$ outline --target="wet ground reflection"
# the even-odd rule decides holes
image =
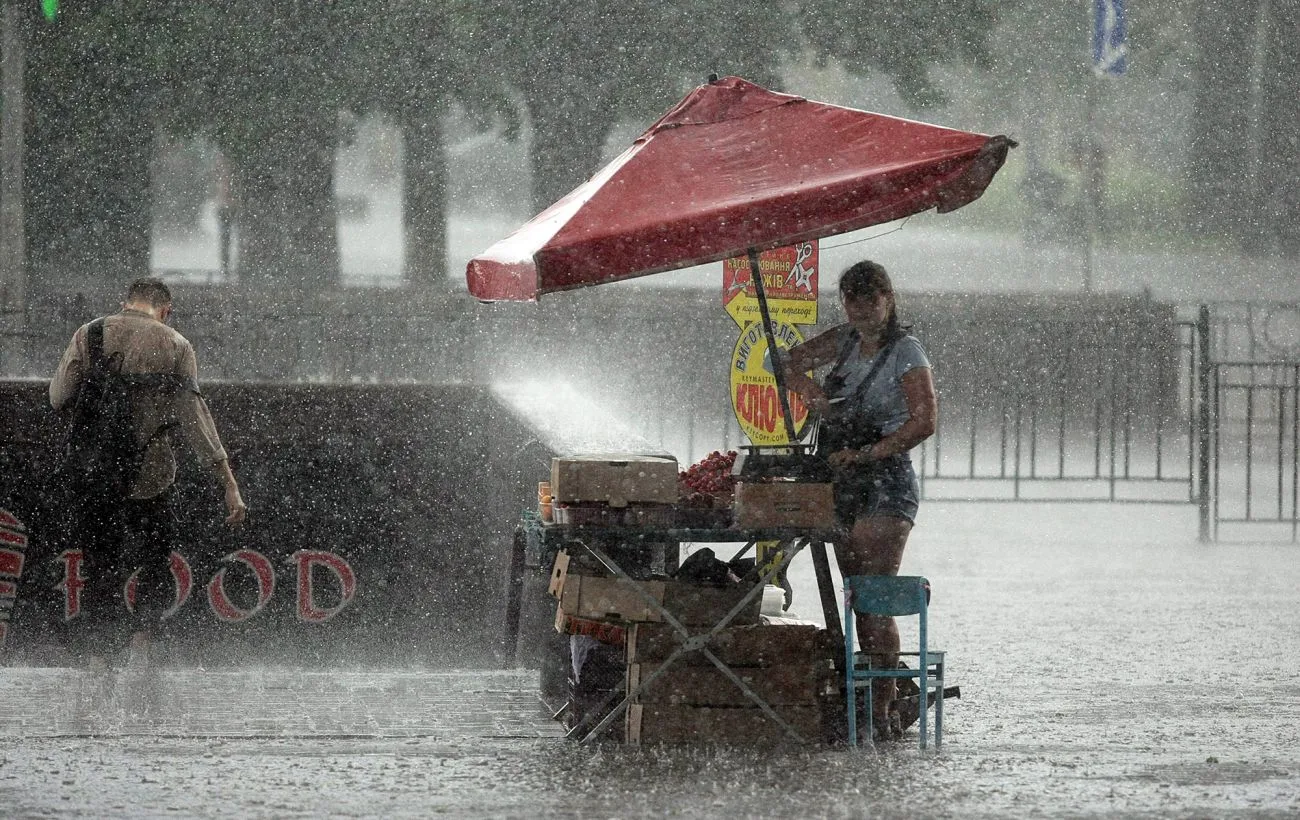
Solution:
[[[169,695],[152,719],[110,719],[82,703],[83,672],[10,669],[0,671],[0,796],[7,814],[365,816],[771,816],[1156,816],[1293,815],[1300,807],[1300,618],[1300,566],[1292,545],[1196,544],[1194,512],[1190,507],[932,504],[924,509],[903,569],[933,580],[932,641],[950,652],[952,677],[964,693],[946,712],[944,751],[922,755],[909,743],[863,751],[577,747],[558,738],[533,696],[528,673],[473,671],[337,672],[164,670]],[[804,616],[815,610],[811,568],[804,557],[795,567],[796,602]]]

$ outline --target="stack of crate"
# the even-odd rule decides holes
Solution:
[[[620,646],[627,692],[635,692],[639,685],[657,673],[681,643],[681,637],[635,587],[661,603],[694,634],[708,631],[744,596],[747,586],[710,587],[669,580],[634,581],[599,575],[600,568],[591,561],[562,552],[557,557],[549,589],[559,602],[555,627],[564,634],[589,636],[607,646]],[[758,595],[741,613],[711,639],[707,648],[804,740],[818,742],[830,736],[834,721],[842,721],[842,699],[832,660],[834,651],[824,629],[811,625],[760,625]],[[680,656],[631,701],[624,720],[624,737],[628,743],[774,743],[789,739],[787,733],[698,649]],[[570,703],[579,713],[602,699],[585,693]]]
[[[815,626],[782,626],[750,625],[723,629],[710,643],[708,649],[805,741],[820,742],[831,734],[833,722],[842,719],[842,703],[826,631]],[[790,739],[784,728],[774,721],[700,651],[680,656],[631,702],[625,720],[625,738],[631,744],[670,743],[770,744]],[[627,685],[629,693],[657,672],[679,645],[678,637],[668,625],[643,623],[631,626],[626,639]]]
[[[638,626],[662,625],[671,632],[660,607],[650,604],[651,599],[693,632],[705,631],[716,624],[747,595],[752,587],[741,583],[719,586],[701,585],[671,579],[633,580],[609,576],[601,565],[589,556],[572,555],[563,550],[556,557],[548,590],[558,600],[555,627],[559,633],[593,639],[600,647],[586,641],[586,647],[570,675],[570,708],[566,713],[571,726],[603,701],[602,690],[608,692],[627,672],[625,648],[630,631]],[[758,625],[761,596],[755,594],[748,603],[729,623],[740,625]],[[583,658],[597,662],[593,674],[603,679],[583,679]],[[614,682],[603,680],[609,669],[611,648],[618,665]],[[571,651],[580,645],[570,640]]]
[[[647,597],[657,602],[680,622],[689,626],[712,626],[744,598],[751,587],[738,583],[722,586],[704,585],[669,579],[632,581],[610,576],[590,558],[571,557],[566,551],[559,551],[554,565],[548,590],[559,602],[556,627],[559,631],[573,633],[565,624],[593,621],[620,624],[665,621],[662,612],[648,601]],[[758,623],[761,596],[755,594],[748,604],[731,622],[738,625]]]

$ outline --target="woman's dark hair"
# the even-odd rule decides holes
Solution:
[[[890,310],[882,342],[887,342],[905,334],[898,318],[895,293],[889,276],[884,267],[867,259],[853,265],[843,272],[839,281],[839,290],[842,297],[871,298],[881,294],[887,295],[890,300]]]

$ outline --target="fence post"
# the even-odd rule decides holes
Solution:
[[[1197,473],[1199,517],[1199,538],[1202,543],[1211,542],[1210,487],[1210,425],[1211,417],[1210,402],[1211,381],[1210,358],[1211,351],[1210,328],[1210,315],[1208,305],[1202,304],[1199,309],[1197,323],[1197,361],[1196,376],[1198,385],[1197,444],[1197,454],[1198,464]]]

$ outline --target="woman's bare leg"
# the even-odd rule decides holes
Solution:
[[[904,519],[891,516],[873,516],[857,519],[847,541],[834,544],[838,563],[843,575],[897,575],[912,524]],[[891,668],[897,665],[900,645],[897,627],[892,617],[857,614],[856,618],[860,647],[871,659],[873,666]],[[896,684],[891,680],[876,680],[873,687],[873,720],[879,725],[888,725],[888,703],[895,698]]]

